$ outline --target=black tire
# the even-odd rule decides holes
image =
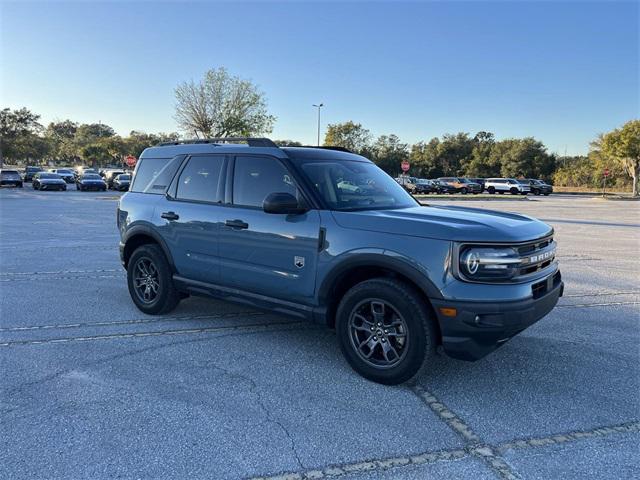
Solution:
[[[513,187],[510,189],[510,193],[513,195],[517,195],[519,193],[517,188]]]
[[[19,183],[17,186],[19,187],[17,188],[23,188],[23,183]]]
[[[395,385],[411,380],[428,364],[435,354],[437,335],[433,317],[423,298],[412,286],[393,279],[379,278],[365,281],[351,288],[342,299],[336,312],[336,327],[339,344],[344,356],[353,369],[362,376],[372,381],[389,385]],[[363,351],[374,339],[378,342],[369,350],[372,360],[365,360]],[[393,348],[395,355],[394,362],[390,362],[388,353],[384,348]],[[362,320],[360,327],[354,324],[366,315],[370,311],[370,317],[366,323]],[[395,327],[391,324],[386,324],[391,321],[383,319],[388,316],[400,325]],[[378,305],[378,314],[374,313],[374,303]],[[382,310],[382,321],[376,325],[380,314]],[[365,340],[359,344],[360,348],[355,344],[362,340],[361,336],[365,336]],[[376,333],[369,333],[370,328],[376,328]],[[402,331],[406,331],[402,344]],[[383,359],[375,359],[382,355]],[[380,334],[380,340],[375,336]],[[380,308],[380,304],[386,305]]]
[[[534,195],[538,196],[540,195],[540,191],[539,190],[535,190],[533,191]]]
[[[493,186],[489,187],[488,188],[487,190],[489,194],[495,194],[496,190],[495,191],[495,187],[491,187]]]
[[[466,195],[468,192],[467,188],[463,187],[461,190],[461,193]]]
[[[134,251],[129,260],[127,271],[127,282],[130,295],[137,308],[146,314],[155,315],[168,313],[175,309],[180,301],[180,296],[174,285],[170,266],[161,248],[154,244],[147,244],[141,246]],[[155,277],[151,281],[155,280],[156,288],[153,292],[151,283],[148,291],[153,293],[152,298],[146,299],[142,287],[134,288],[134,279],[144,270],[137,265],[150,265],[154,266]]]

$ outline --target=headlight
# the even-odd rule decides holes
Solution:
[[[518,253],[515,249],[508,247],[465,247],[461,250],[459,264],[460,272],[470,280],[503,280],[511,278],[518,272],[518,268],[521,264],[521,260]]]

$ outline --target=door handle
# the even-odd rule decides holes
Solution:
[[[246,229],[250,226],[245,222],[241,220],[226,220],[225,225],[232,228],[239,229]]]
[[[170,211],[169,212],[165,212],[161,214],[161,218],[163,218],[171,221],[172,220],[177,220],[179,219],[179,215],[174,212]]]

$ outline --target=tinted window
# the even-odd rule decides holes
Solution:
[[[220,197],[219,192],[220,176],[224,157],[220,156],[198,156],[190,159],[180,175],[178,182],[176,196],[180,199],[184,200],[213,202],[218,201]]]
[[[130,191],[147,193],[162,194],[165,192],[177,170],[184,156],[179,156],[172,159],[144,158],[139,161],[134,174],[133,185]]]
[[[315,186],[330,208],[337,210],[368,210],[413,207],[417,205],[416,201],[396,182],[383,171],[372,163],[346,160],[333,162],[325,161],[316,162],[310,161],[302,164],[302,170],[311,184]]]
[[[262,208],[265,197],[272,193],[289,193],[297,197],[298,193],[292,178],[284,166],[274,158],[268,157],[236,157],[234,170],[233,189],[233,203],[237,205],[249,206]]]

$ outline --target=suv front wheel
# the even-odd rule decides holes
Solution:
[[[180,300],[180,296],[173,283],[171,269],[163,252],[158,245],[146,244],[136,249],[129,260],[127,270],[127,277],[129,292],[133,301],[139,310],[147,314],[164,314],[174,310]]]
[[[436,345],[436,334],[432,316],[422,297],[413,287],[393,279],[379,278],[363,282],[355,286],[345,294],[337,310],[336,321],[337,334],[341,349],[348,362],[354,370],[369,380],[384,384],[393,385],[405,382],[417,375],[421,369],[434,356]]]

